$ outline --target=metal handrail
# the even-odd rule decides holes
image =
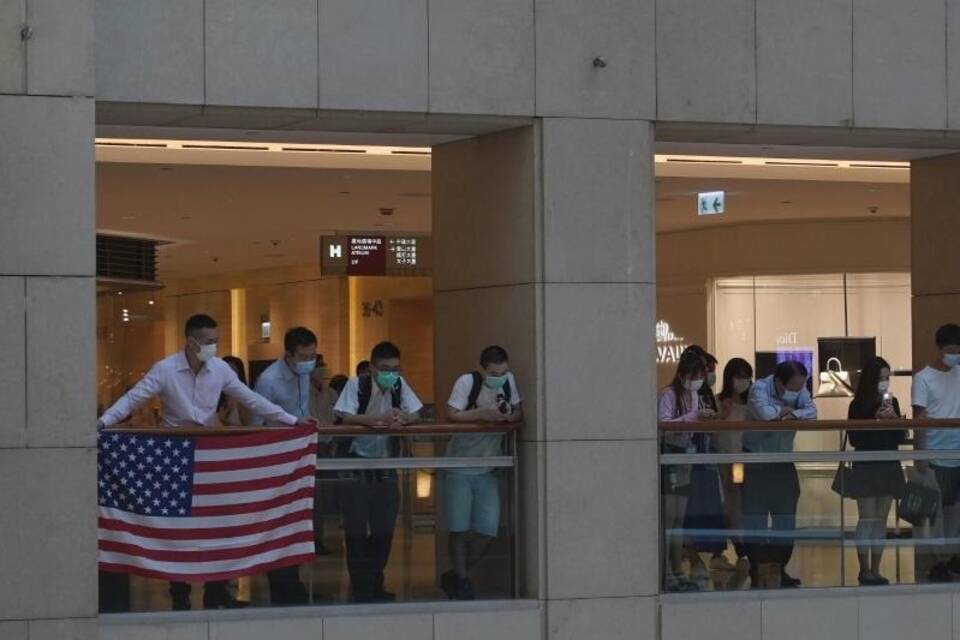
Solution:
[[[511,433],[521,429],[523,423],[486,423],[482,424],[462,423],[430,423],[416,424],[399,427],[372,427],[349,425],[319,426],[318,433],[322,436],[352,436],[391,435],[404,436]],[[100,433],[121,433],[147,435],[219,436],[247,434],[287,427],[289,425],[277,425],[273,426],[236,426],[224,427],[220,426],[200,427],[157,427],[153,426],[113,427],[102,429]]]
[[[960,420],[947,419],[915,418],[911,419],[838,420],[805,420],[743,421],[710,420],[685,422],[672,421],[658,423],[658,432],[701,432],[752,431],[835,431],[925,429],[960,429]]]

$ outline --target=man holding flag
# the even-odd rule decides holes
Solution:
[[[98,430],[117,424],[154,396],[159,396],[162,409],[162,425],[166,427],[202,427],[219,425],[217,408],[221,393],[235,398],[254,415],[263,416],[268,422],[289,425],[315,425],[315,421],[307,417],[298,418],[254,392],[241,382],[228,364],[216,357],[218,334],[216,321],[207,315],[199,314],[189,318],[185,327],[186,344],[184,350],[161,360],[135,386],[104,413],[98,423]],[[250,604],[235,599],[227,592],[225,579],[205,583],[204,608],[236,608]],[[190,610],[190,584],[173,580],[170,587],[174,610]],[[118,487],[112,491],[108,480],[102,475],[107,472],[101,467],[100,487],[110,494],[121,495],[132,503],[144,497],[136,497],[134,485]],[[129,452],[131,467],[136,464],[142,471],[146,464],[153,464],[146,449],[147,460],[137,459],[135,451]],[[135,447],[143,455],[145,443],[132,442],[115,445]],[[101,495],[100,506],[113,499],[112,495]],[[131,530],[137,528],[133,523],[127,522],[117,526]],[[149,513],[149,503],[142,512],[131,506],[133,512],[142,515]],[[162,468],[163,480],[169,480],[170,469]],[[162,552],[152,548],[148,555],[158,556]],[[132,467],[129,471],[132,481],[136,472]],[[135,482],[142,484],[145,480],[137,476]],[[105,446],[101,446],[101,455],[107,454]],[[122,506],[121,502],[115,500],[111,503]],[[163,462],[170,459],[166,456],[161,456]],[[101,523],[105,520],[101,512]]]

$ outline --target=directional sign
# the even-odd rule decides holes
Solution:
[[[714,215],[724,213],[725,209],[725,191],[716,191],[714,192],[704,192],[698,194],[698,215],[704,216],[709,215]]]

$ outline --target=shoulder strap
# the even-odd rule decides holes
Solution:
[[[398,379],[396,384],[391,390],[391,402],[393,408],[401,408],[403,399],[402,392],[402,379]]]
[[[482,388],[482,375],[478,372],[474,371],[472,374],[472,385],[470,393],[468,397],[468,402],[465,410],[471,410],[476,408],[478,398]]]
[[[360,376],[358,379],[358,415],[364,415],[367,409],[371,398],[372,388],[372,380],[370,376]]]
[[[503,387],[503,392],[504,398],[508,405],[512,405],[512,399],[511,378],[508,376],[507,380]]]

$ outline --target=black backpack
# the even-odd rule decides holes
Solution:
[[[361,415],[365,414],[372,396],[372,386],[373,382],[371,376],[360,376],[358,379],[358,404],[357,415]],[[336,437],[336,455],[339,457],[345,457],[350,455],[350,449],[353,441],[353,437]],[[402,404],[402,380],[398,379],[396,384],[391,390],[391,403],[393,408],[401,408]],[[336,423],[342,425],[342,419],[337,418]]]
[[[476,408],[476,404],[483,385],[483,376],[478,372],[474,371],[472,374],[472,387],[468,399],[468,403],[465,410],[471,410]],[[512,397],[511,385],[509,379],[502,389],[502,393],[505,401],[512,408],[511,398]]]

